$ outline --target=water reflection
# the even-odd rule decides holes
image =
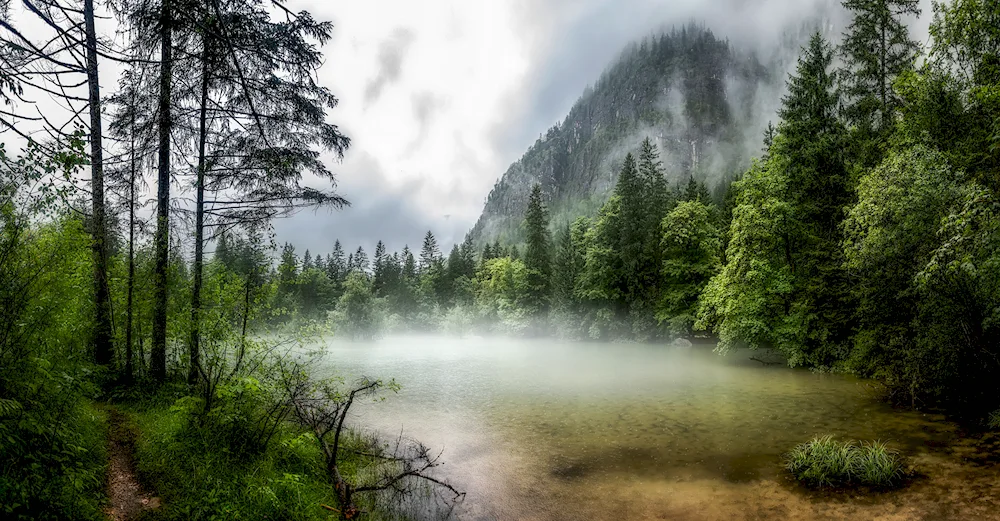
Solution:
[[[939,417],[896,411],[872,399],[870,384],[852,377],[761,366],[742,352],[723,358],[700,346],[686,349],[638,344],[577,343],[465,338],[391,338],[369,344],[331,343],[327,354],[331,372],[394,379],[402,385],[402,393],[377,404],[359,406],[357,421],[387,433],[405,433],[445,452],[443,474],[469,491],[459,517],[470,519],[751,519],[756,515],[793,519],[802,516],[834,519],[899,514],[902,505],[861,500],[830,505],[794,489],[780,470],[780,455],[793,445],[817,434],[886,441],[927,465],[943,464],[943,456],[930,454],[930,447],[947,447],[956,437],[956,427]],[[897,496],[920,493],[918,487]]]

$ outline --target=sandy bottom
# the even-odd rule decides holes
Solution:
[[[482,518],[534,521],[569,520],[744,520],[748,521],[807,520],[1000,520],[1000,466],[995,461],[997,443],[994,437],[961,438],[955,445],[909,458],[908,463],[915,476],[905,488],[889,492],[814,492],[798,486],[775,465],[763,476],[740,482],[721,480],[714,476],[698,476],[705,472],[679,470],[674,477],[666,479],[644,479],[623,473],[597,472],[579,476],[559,466],[549,468],[548,476],[544,476],[541,468],[527,469],[510,497],[522,498],[500,512]]]

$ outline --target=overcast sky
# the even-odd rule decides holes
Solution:
[[[333,39],[323,49],[326,59],[319,79],[339,97],[341,105],[328,115],[353,141],[342,163],[328,159],[338,176],[338,191],[354,204],[342,211],[307,211],[275,223],[278,242],[292,242],[299,252],[328,253],[338,237],[349,251],[362,244],[370,254],[377,239],[384,239],[391,251],[408,244],[417,249],[426,230],[433,230],[446,253],[453,243],[461,240],[481,212],[486,195],[499,177],[543,131],[562,120],[587,85],[593,83],[628,43],[668,27],[697,19],[738,45],[765,46],[778,38],[781,28],[816,13],[818,4],[837,5],[837,0],[429,0],[369,0],[350,2],[319,0],[288,0],[289,9],[310,11],[316,19],[334,22]],[[118,67],[105,63],[101,68],[103,94],[110,94],[117,84]],[[925,14],[915,33],[924,38],[930,0],[922,0]]]
[[[276,224],[278,242],[290,241],[300,250],[327,253],[336,237],[352,250],[361,244],[370,252],[375,240],[384,239],[392,251],[407,243],[416,248],[427,228],[434,231],[445,250],[461,239],[481,212],[484,199],[497,179],[543,131],[562,119],[587,85],[592,83],[626,44],[664,27],[699,19],[736,43],[767,42],[777,37],[778,27],[816,11],[812,0],[492,0],[474,1],[462,0],[330,2],[298,0],[290,5],[335,23],[334,39],[325,47],[327,59],[320,76],[342,101],[331,117],[354,141],[342,164],[336,166],[340,190],[354,205],[343,211],[307,211]]]

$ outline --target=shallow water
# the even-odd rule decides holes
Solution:
[[[684,348],[636,344],[569,343],[547,340],[409,337],[385,339],[374,343],[329,343],[327,355],[328,370],[341,375],[396,379],[403,389],[383,402],[358,405],[355,421],[390,435],[405,434],[443,452],[441,474],[469,493],[456,516],[473,520],[678,519],[1000,519],[996,468],[983,453],[982,441],[962,438],[957,427],[940,416],[895,410],[874,399],[874,385],[852,377],[760,365],[743,352],[722,357],[703,346]],[[854,439],[881,439],[905,454],[920,477],[902,491],[872,495],[818,494],[798,488],[781,470],[781,453],[819,433]]]

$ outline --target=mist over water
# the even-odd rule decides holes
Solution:
[[[748,351],[719,357],[708,345],[683,348],[660,345],[589,343],[494,338],[396,337],[369,343],[329,343],[323,371],[350,377],[394,378],[403,389],[382,402],[360,404],[353,420],[390,438],[403,433],[443,452],[441,474],[469,493],[457,516],[461,519],[749,519],[777,508],[778,518],[808,518],[813,509],[829,519],[869,519],[880,512],[881,504],[841,504],[833,510],[815,502],[789,482],[781,469],[781,454],[815,435],[830,434],[846,439],[880,439],[910,456],[934,458],[929,447],[945,446],[956,436],[956,427],[937,416],[895,410],[874,398],[871,383],[848,376],[769,366],[750,360]]]

